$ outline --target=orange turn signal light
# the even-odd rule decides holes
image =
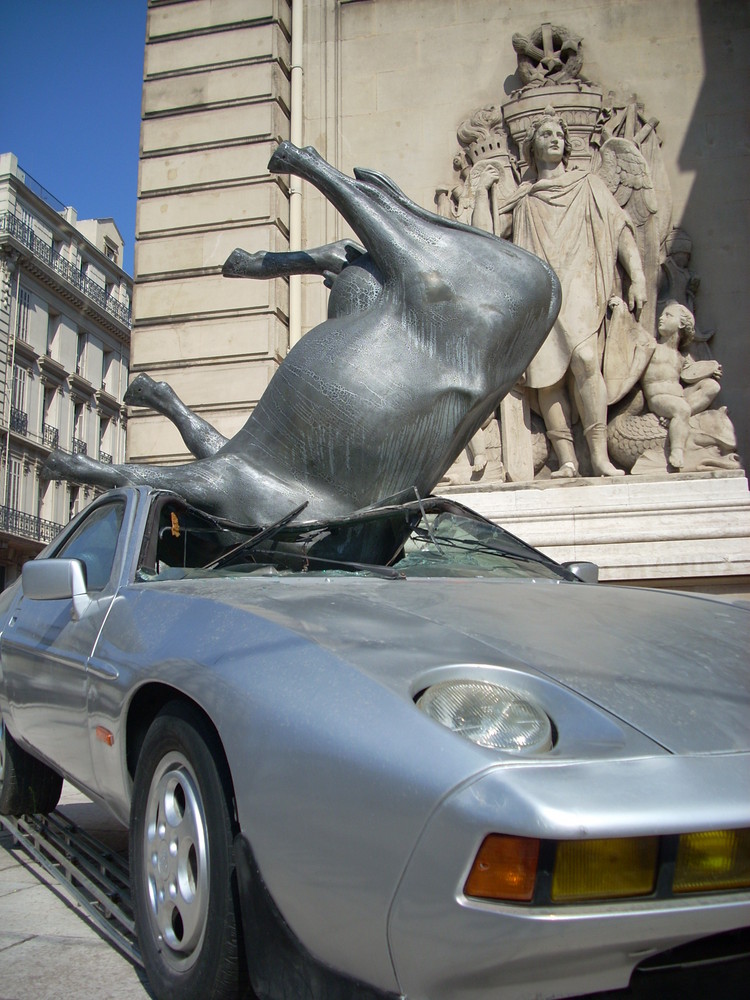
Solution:
[[[491,833],[484,840],[477,854],[464,887],[465,895],[479,898],[529,902],[533,897],[541,842],[537,839]]]
[[[95,731],[96,739],[110,747],[114,745],[114,734],[104,726],[98,725]]]

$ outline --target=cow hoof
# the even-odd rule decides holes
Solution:
[[[72,456],[69,456],[59,451],[53,451],[43,464],[40,470],[40,478],[44,480],[53,480],[65,478],[68,471],[68,463]]]
[[[153,394],[156,383],[150,376],[145,373],[139,373],[131,382],[124,395],[123,400],[127,405],[148,405],[147,401]]]

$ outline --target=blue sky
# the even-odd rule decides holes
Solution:
[[[132,275],[137,182],[142,80],[147,0],[0,0],[3,45],[2,68],[6,92],[0,112],[0,152],[14,152],[21,167],[65,205],[74,205],[80,218],[113,218],[125,240],[124,267]]]

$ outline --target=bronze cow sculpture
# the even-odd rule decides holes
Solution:
[[[347,252],[345,243],[300,255],[233,253],[223,273],[264,277],[296,270],[316,270],[334,275],[328,319],[307,333],[288,353],[246,424],[227,441],[180,405],[176,411],[194,437],[199,459],[179,466],[105,465],[82,456],[53,453],[44,468],[48,478],[67,478],[107,488],[125,484],[145,484],[177,491],[192,504],[234,522],[264,525],[306,501],[305,519],[331,518],[396,498],[428,495],[478,428],[517,381],[547,335],[560,307],[559,285],[553,271],[538,258],[487,233],[428,212],[409,200],[385,175],[357,168],[353,179],[330,166],[315,150],[282,142],[269,161],[270,172],[295,174],[313,183],[341,213],[367,249]],[[140,379],[129,394],[129,402],[153,402],[155,386]],[[175,413],[176,399],[165,386],[165,411]]]

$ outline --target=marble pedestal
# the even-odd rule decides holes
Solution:
[[[455,499],[493,520],[558,561],[585,560],[599,564],[601,581],[674,588],[733,596],[750,596],[750,493],[744,471],[661,476],[537,481],[531,484],[505,484],[441,487],[437,492]]]

